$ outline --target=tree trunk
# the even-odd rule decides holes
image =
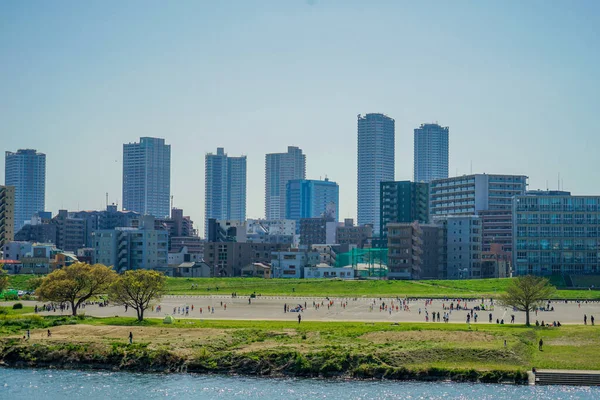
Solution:
[[[526,311],[526,326],[530,326],[530,311],[529,307],[527,307],[525,313]]]
[[[75,302],[73,301],[71,301],[70,304],[71,304],[72,312],[72,316],[77,316],[77,307]]]
[[[144,309],[140,307],[136,310],[137,312],[138,321],[143,321],[143,319]]]

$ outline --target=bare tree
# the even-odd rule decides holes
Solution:
[[[530,311],[534,311],[538,307],[545,301],[551,298],[556,289],[549,282],[546,278],[527,275],[518,277],[511,282],[506,289],[506,292],[501,294],[499,298],[499,303],[504,306],[509,307],[513,307],[526,313],[526,325],[530,326]]]

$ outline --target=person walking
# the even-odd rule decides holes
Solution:
[[[591,325],[594,326],[595,320],[593,314],[591,317],[590,315]]]
[[[129,344],[132,344],[133,339],[133,335],[131,331],[130,330],[129,337]]]
[[[587,316],[588,315],[584,314],[584,325],[587,325]]]
[[[298,323],[300,324],[301,323],[301,319],[302,319],[300,314],[298,314]]]
[[[540,337],[539,344],[539,351],[543,351],[543,341]]]

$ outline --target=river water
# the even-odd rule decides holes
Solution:
[[[79,399],[91,400],[98,399],[154,399],[163,398],[186,399],[258,399],[262,400],[279,399],[291,400],[302,399],[357,399],[478,399],[600,399],[600,388],[557,386],[524,386],[433,382],[362,381],[254,378],[231,376],[184,374],[151,374],[116,372],[36,369],[0,369],[0,399],[41,399],[45,400],[66,399],[72,400]]]

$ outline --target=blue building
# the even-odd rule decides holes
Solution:
[[[339,187],[336,182],[330,181],[326,178],[325,180],[311,180],[297,179],[288,181],[286,191],[286,219],[296,220],[298,224],[300,219],[309,218],[315,218],[323,216],[332,217],[336,221],[338,220],[339,210]],[[331,213],[332,204],[335,204],[335,215],[326,215]]]
[[[28,220],[37,212],[44,211],[45,205],[46,155],[31,149],[20,149],[15,153],[7,151],[5,154],[5,185],[15,187],[14,214],[14,233],[17,233],[25,223]]]
[[[449,160],[449,128],[441,126],[437,124],[423,124],[418,128],[414,130],[414,181],[428,183],[433,180],[448,178]]]

